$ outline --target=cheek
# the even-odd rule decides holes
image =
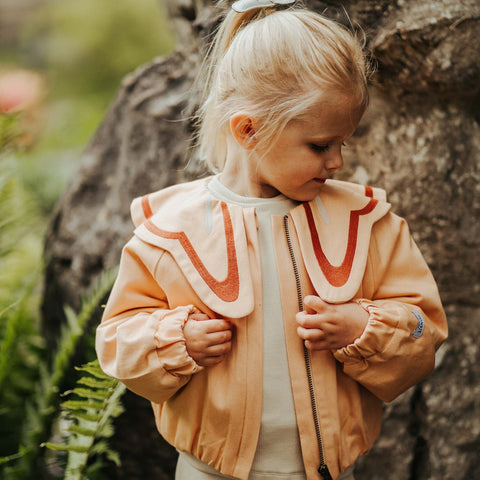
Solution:
[[[323,167],[324,161],[319,155],[312,152],[308,152],[310,153],[304,155],[301,159],[301,164],[297,164],[297,168],[302,171],[306,173],[313,173],[317,174]]]

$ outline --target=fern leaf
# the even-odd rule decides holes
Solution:
[[[68,318],[67,323],[62,330],[55,355],[50,369],[40,365],[41,375],[34,393],[32,402],[26,406],[27,414],[24,421],[21,443],[26,452],[20,459],[18,467],[23,473],[23,477],[30,478],[32,474],[40,445],[42,439],[48,436],[53,415],[57,410],[59,403],[59,388],[71,366],[75,349],[86,330],[89,320],[102,300],[111,288],[116,273],[115,269],[105,273],[93,287],[92,293],[84,301],[80,313],[76,316],[71,312],[67,313]],[[102,406],[102,402],[91,401],[88,407],[73,404],[89,414]]]
[[[109,397],[110,393],[108,390],[97,389],[75,388],[70,392],[84,398],[100,400],[101,401]],[[111,389],[111,386],[106,387]]]
[[[73,424],[69,426],[67,430],[72,433],[86,437],[90,437],[88,438],[94,437],[96,433],[96,429],[92,428],[88,428],[81,426],[77,424]]]
[[[65,478],[73,480],[80,480],[87,470],[87,465],[90,460],[94,459],[95,468],[100,468],[99,459],[103,457],[110,461],[119,462],[118,454],[110,449],[106,440],[114,434],[112,419],[121,414],[123,410],[120,399],[126,389],[123,384],[106,376],[101,370],[97,360],[77,369],[85,374],[76,383],[81,385],[90,384],[91,388],[77,387],[67,393],[79,398],[75,400],[68,400],[62,403],[62,408],[66,410],[68,418],[73,422],[66,430],[68,445],[57,445],[56,449],[69,451]],[[46,448],[51,448],[52,444],[46,443]]]
[[[79,419],[83,420],[86,422],[92,422],[96,423],[100,419],[101,415],[100,413],[90,413],[79,410],[75,410],[75,417]]]
[[[112,451],[107,441],[103,440],[104,441],[97,442],[92,448],[92,453],[99,455],[105,455],[108,459],[112,461],[118,466],[122,463],[121,462],[117,452]]]
[[[79,453],[83,454],[88,452],[88,447],[83,446],[69,445],[65,445],[57,444],[49,442],[45,442],[39,445],[42,447],[44,447],[54,451],[63,451]]]
[[[68,410],[74,411],[83,410],[83,411],[100,410],[103,408],[103,402],[91,400],[69,400],[62,403],[62,407]]]
[[[107,381],[103,380],[103,381],[90,377],[81,377],[77,382],[77,384],[82,385],[89,387],[93,389],[105,389],[114,386],[115,382],[113,379],[109,378]]]
[[[109,382],[116,383],[116,380],[113,379],[105,374],[96,364],[96,362],[94,362],[94,364],[89,363],[80,367],[76,367],[74,368],[78,371],[82,371],[86,372],[92,377],[98,378],[98,379]]]
[[[6,317],[6,325],[0,343],[0,392],[4,391],[4,382],[11,372],[12,368],[12,358],[15,357],[15,349],[18,349],[16,339],[22,336],[24,323],[24,307],[38,279],[35,276],[35,280],[30,283],[20,299],[16,302],[3,309],[1,317],[4,313],[10,313]]]

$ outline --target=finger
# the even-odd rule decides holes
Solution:
[[[329,321],[323,314],[314,313],[316,314],[309,314],[305,312],[299,312],[296,316],[296,320],[299,325],[304,328],[310,328],[323,329],[322,326],[326,324],[324,323]]]
[[[304,298],[304,307],[306,312],[311,314],[312,313],[318,313],[323,312],[328,304],[324,301],[318,296],[313,295],[309,295]]]
[[[302,340],[307,340],[315,342],[318,341],[324,340],[326,336],[325,334],[322,330],[316,329],[307,329],[302,327],[298,327],[297,329],[297,333]]]
[[[188,318],[194,320],[198,321],[202,321],[209,320],[209,318],[206,314],[200,313],[192,313],[194,314],[190,314]]]
[[[305,328],[312,327],[312,322],[316,321],[311,317],[318,316],[317,314],[311,314],[307,313],[304,311],[296,313],[296,320],[299,325]]]
[[[207,357],[205,358],[200,361],[197,361],[198,364],[205,367],[213,366],[218,364],[225,360],[226,356],[227,355],[219,355],[221,356],[217,356]]]
[[[223,331],[215,332],[207,334],[207,340],[209,345],[215,345],[222,344],[228,342],[230,342],[232,338],[232,331],[230,330],[225,330]]]
[[[230,352],[231,348],[231,343],[229,342],[225,342],[227,343],[218,344],[210,346],[204,350],[204,352],[205,356],[212,357],[223,355],[225,355]]]
[[[217,332],[230,331],[232,328],[232,324],[226,320],[222,319],[210,319],[205,321],[205,332],[208,333],[213,333]]]

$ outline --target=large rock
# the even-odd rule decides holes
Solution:
[[[385,419],[381,437],[371,453],[356,465],[356,479],[437,480],[480,478],[480,429],[479,418],[480,350],[474,341],[480,335],[480,176],[478,168],[480,156],[480,104],[479,29],[480,5],[477,0],[389,1],[347,0],[343,11],[336,1],[310,1],[305,3],[346,23],[361,23],[378,66],[373,82],[371,106],[345,152],[346,167],[340,177],[387,188],[394,210],[408,219],[414,236],[436,276],[449,318],[451,337],[438,353],[437,369],[432,376],[385,408]],[[198,94],[191,88],[204,46],[203,42],[219,19],[219,11],[207,0],[167,0],[167,7],[178,34],[179,50],[166,59],[156,59],[126,78],[104,121],[85,151],[80,169],[58,205],[46,242],[48,260],[44,300],[45,328],[52,345],[63,319],[62,302],[79,309],[81,294],[104,269],[117,265],[121,247],[133,232],[128,210],[131,198],[205,173],[195,160],[185,168],[192,128],[189,116]],[[153,423],[142,419],[151,414],[147,402],[129,395],[129,408],[119,423],[115,443],[128,467],[112,471],[111,478],[171,478],[173,465],[160,461],[160,466],[138,459],[141,450],[146,458],[155,458],[160,448],[169,459],[176,455],[155,438]],[[141,448],[130,454],[133,434]]]

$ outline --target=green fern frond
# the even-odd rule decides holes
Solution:
[[[90,379],[95,378],[107,383],[112,384],[116,383],[116,380],[112,378],[107,376],[101,369],[96,368],[96,366],[94,365],[87,364],[80,367],[75,367],[77,371],[82,371],[87,373],[91,376],[89,377],[81,377],[87,379],[88,378]]]
[[[70,400],[62,403],[62,406],[67,409],[73,411],[84,411],[88,412],[92,410],[97,410],[102,408],[103,404],[102,402],[91,400],[87,401],[83,400]]]
[[[90,461],[95,457],[104,457],[110,461],[119,462],[118,454],[110,449],[106,440],[112,436],[114,432],[112,421],[124,411],[119,400],[125,391],[125,386],[119,382],[106,376],[100,368],[97,360],[77,369],[85,373],[76,384],[91,384],[89,388],[75,388],[67,393],[79,398],[75,400],[68,400],[62,403],[62,407],[67,413],[67,417],[72,423],[67,427],[66,432],[68,443],[64,445],[48,443],[42,444],[47,448],[55,450],[63,450],[68,452],[68,459],[65,477],[72,480],[81,479],[85,472]]]
[[[0,319],[5,320],[5,326],[2,331],[0,339],[0,392],[4,392],[5,388],[4,384],[9,375],[11,378],[12,366],[12,361],[16,355],[15,351],[21,347],[29,344],[25,336],[28,331],[25,321],[25,309],[34,288],[37,282],[36,276],[33,281],[28,286],[20,299],[16,302],[8,306],[3,310],[2,315],[4,312],[6,316],[0,315]],[[18,342],[18,338],[22,338],[22,342]],[[22,354],[22,363],[25,358]],[[34,361],[38,361],[36,355]],[[27,349],[23,352],[26,353]],[[28,352],[32,351],[28,349]]]
[[[21,133],[19,126],[20,114],[18,113],[11,113],[7,114],[3,113],[0,117],[0,155],[14,148],[17,139]]]
[[[109,378],[108,380],[104,381],[98,380],[97,378],[87,377],[82,377],[77,381],[77,385],[82,385],[95,389],[100,389],[107,388],[113,385],[114,381],[113,379]]]
[[[109,396],[109,392],[102,389],[77,387],[70,392],[77,395],[80,397],[82,397],[94,399],[102,401]]]
[[[5,464],[19,458],[15,452],[18,450],[22,431],[22,424],[25,420],[25,407],[32,397],[33,392],[39,379],[39,367],[45,359],[44,341],[38,332],[36,323],[30,312],[32,292],[35,287],[35,279],[25,290],[21,298],[8,309],[5,309],[0,319],[1,326],[0,333],[0,457],[5,457],[9,461],[3,460],[0,464]]]
[[[73,452],[77,453],[84,454],[89,451],[88,447],[84,446],[67,445],[57,444],[49,442],[45,442],[41,444],[41,446],[49,449],[55,451],[60,451]]]
[[[81,311],[77,316],[71,309],[66,309],[67,323],[62,329],[56,353],[53,359],[50,370],[44,365],[39,366],[40,376],[33,394],[33,400],[25,408],[26,413],[20,445],[24,453],[16,467],[18,473],[10,478],[29,478],[33,470],[35,461],[38,456],[41,440],[49,436],[50,423],[58,408],[60,387],[72,365],[72,360],[77,346],[80,340],[85,334],[89,322],[100,303],[110,290],[116,275],[116,270],[114,269],[102,275],[92,288],[92,293],[84,299]],[[82,410],[88,414],[101,406],[102,402],[97,402]]]

